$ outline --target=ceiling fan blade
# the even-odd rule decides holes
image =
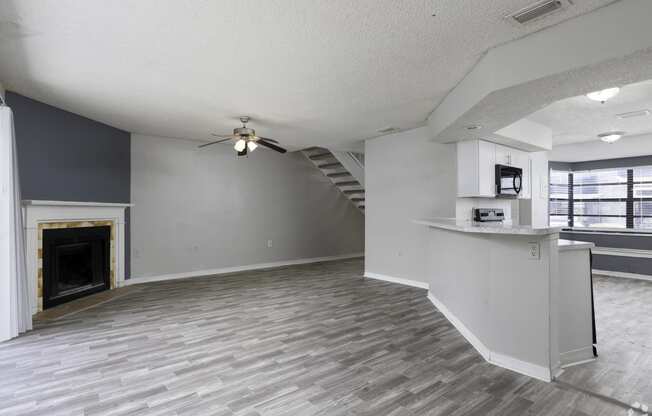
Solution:
[[[223,138],[223,139],[203,144],[198,146],[198,148],[201,148],[209,146],[215,144],[221,143],[232,139],[228,138]]]
[[[268,138],[264,138],[264,137],[257,136],[258,139],[260,140],[264,140],[268,142],[272,142],[273,143],[278,144],[280,143],[276,140]]]
[[[281,147],[267,141],[267,139],[259,138],[259,139],[256,143],[260,145],[276,151],[280,153],[285,153],[288,151],[287,150]]]

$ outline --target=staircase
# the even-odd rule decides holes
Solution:
[[[304,155],[327,177],[328,177],[339,190],[345,196],[359,209],[364,213],[365,205],[365,193],[363,181],[364,159],[358,154],[346,152],[332,152],[327,149],[316,147],[312,147],[303,150]],[[357,178],[352,174],[351,170],[357,170]]]

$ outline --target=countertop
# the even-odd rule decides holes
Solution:
[[[562,239],[558,239],[558,245],[559,251],[581,250],[586,249],[590,249],[595,247],[595,244],[590,242],[577,241]]]
[[[435,228],[468,233],[504,234],[511,235],[546,235],[559,233],[563,227],[533,228],[529,226],[515,225],[507,223],[479,223],[463,220],[457,220],[453,218],[431,218],[427,219],[420,219],[412,221],[415,223]]]

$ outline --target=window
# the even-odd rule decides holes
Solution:
[[[553,226],[568,226],[569,216],[568,212],[569,206],[569,197],[568,193],[569,189],[569,179],[571,174],[569,172],[550,170],[550,225]]]
[[[608,169],[601,170],[573,172],[573,225],[577,227],[609,228],[613,227],[620,228],[626,228],[627,176],[627,169]]]
[[[572,172],[551,170],[550,175],[550,225],[598,228],[619,228],[652,229],[652,166],[648,167],[619,168]]]
[[[637,228],[652,229],[652,167],[638,167],[633,169],[633,191],[632,189],[633,228]]]

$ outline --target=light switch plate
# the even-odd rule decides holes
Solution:
[[[532,260],[538,260],[540,257],[540,247],[538,242],[532,242],[528,243],[528,258]]]

